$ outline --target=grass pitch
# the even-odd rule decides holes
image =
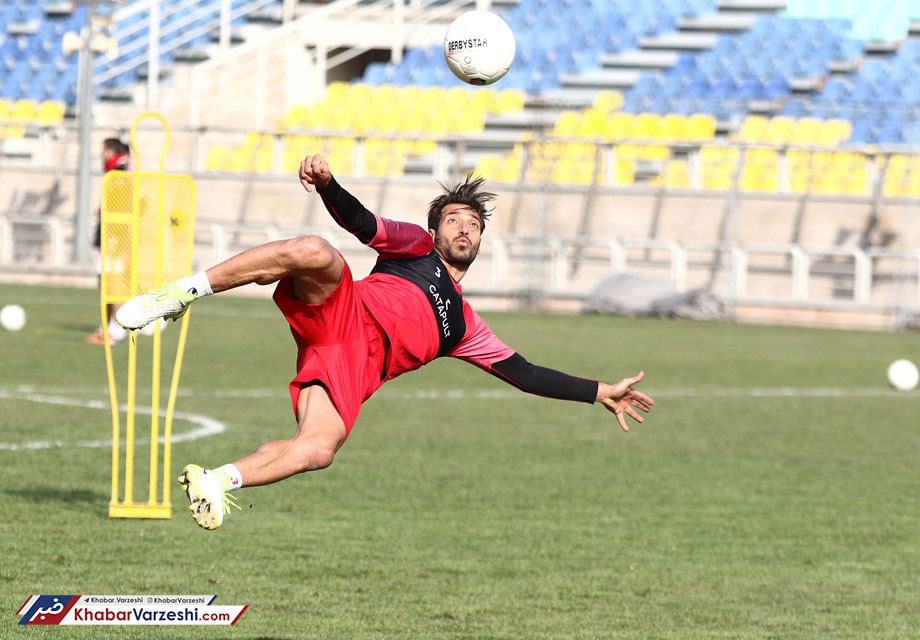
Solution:
[[[657,402],[646,423],[624,434],[603,408],[530,397],[463,363],[443,360],[389,383],[367,405],[331,469],[236,493],[241,505],[215,533],[198,529],[187,515],[179,485],[172,483],[173,520],[110,520],[107,516],[110,476],[110,418],[102,349],[82,342],[99,318],[95,291],[2,286],[0,304],[22,303],[30,318],[23,332],[0,332],[0,531],[4,560],[0,568],[0,638],[19,637],[17,610],[30,594],[218,594],[217,604],[251,605],[235,627],[66,627],[29,629],[29,635],[60,638],[438,638],[908,638],[920,630],[920,528],[918,456],[920,449],[920,394],[888,392],[884,369],[898,356],[920,360],[915,336],[780,328],[622,318],[484,314],[497,334],[533,362],[609,381],[646,369],[643,387]],[[177,410],[218,421],[226,432],[174,444],[172,476],[188,461],[213,466],[245,456],[262,442],[292,435],[295,426],[286,389],[294,364],[293,344],[283,320],[270,302],[217,296],[194,305]],[[136,479],[135,500],[146,494],[146,477]],[[189,433],[196,425],[177,419],[176,433]],[[168,346],[178,333],[173,324],[164,335]],[[139,417],[139,438],[148,423]]]

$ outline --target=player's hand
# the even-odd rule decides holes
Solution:
[[[320,187],[325,187],[330,183],[332,176],[329,166],[325,159],[319,154],[307,155],[301,163],[299,171],[299,177],[302,184],[308,193],[312,191],[311,184]]]
[[[598,383],[597,401],[601,403],[610,411],[614,413],[622,429],[628,433],[629,429],[626,419],[627,415],[639,423],[645,420],[636,410],[648,413],[654,403],[653,399],[649,396],[632,388],[632,385],[636,384],[642,380],[645,372],[640,372],[637,376],[626,378],[614,384]]]

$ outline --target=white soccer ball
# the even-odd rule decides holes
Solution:
[[[516,45],[513,33],[507,23],[498,15],[489,11],[473,10],[465,13],[454,20],[447,30],[444,41],[444,55],[448,67],[458,78],[469,84],[476,85],[489,85],[503,77],[508,71],[514,59]]]
[[[6,331],[19,331],[26,325],[26,314],[23,308],[17,304],[7,304],[0,311],[0,324]]]
[[[907,359],[899,359],[891,363],[887,371],[887,377],[890,385],[894,388],[901,391],[911,391],[916,387],[920,378],[920,374],[916,365]]]

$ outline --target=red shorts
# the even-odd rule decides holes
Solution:
[[[289,385],[291,399],[296,417],[298,398],[302,388],[312,383],[318,383],[325,387],[345,425],[347,437],[359,413],[362,403],[382,385],[386,338],[382,328],[371,315],[357,295],[349,266],[345,264],[342,278],[335,290],[319,304],[309,304],[294,297],[292,280],[287,278],[280,280],[272,297],[287,320],[298,348],[297,361],[297,374]]]

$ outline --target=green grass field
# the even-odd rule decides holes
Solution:
[[[0,532],[4,560],[0,569],[0,638],[638,638],[910,638],[920,633],[920,473],[920,393],[889,393],[884,368],[897,357],[920,359],[916,336],[587,316],[484,314],[497,334],[536,363],[610,381],[646,369],[644,388],[657,402],[646,422],[625,435],[602,408],[528,396],[461,362],[439,361],[390,383],[368,403],[331,469],[236,493],[241,505],[215,533],[199,530],[188,516],[178,484],[172,484],[173,520],[109,520],[110,415],[87,401],[108,401],[103,351],[82,341],[99,320],[95,291],[1,286],[0,305],[18,301],[30,316],[23,332],[0,332]],[[294,423],[286,388],[294,366],[293,341],[271,301],[214,297],[194,306],[177,410],[220,421],[226,432],[174,444],[173,475],[188,461],[213,466],[242,457],[264,441],[292,435]],[[17,611],[30,594],[218,594],[217,604],[249,604],[248,610],[234,627],[17,627]],[[195,426],[178,419],[175,431],[186,433]],[[164,334],[168,346],[178,333],[176,324]],[[135,499],[147,491],[141,478]]]

